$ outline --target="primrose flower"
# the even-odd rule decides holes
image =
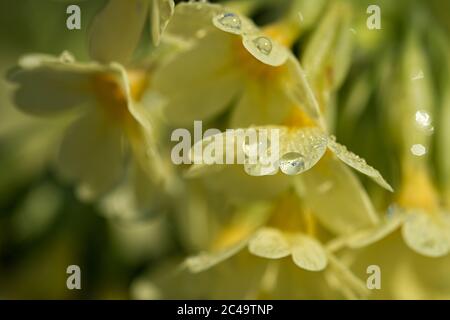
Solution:
[[[185,125],[197,120],[208,121],[219,115],[232,104],[236,105],[230,116],[230,123],[233,128],[254,125],[277,124],[283,122],[289,115],[293,105],[303,108],[314,121],[319,121],[320,117],[319,108],[299,63],[287,47],[294,41],[298,27],[294,23],[291,28],[281,30],[290,32],[281,34],[278,29],[268,27],[261,31],[252,21],[219,5],[200,2],[195,3],[181,3],[176,6],[174,15],[167,27],[164,37],[181,45],[184,49],[170,59],[155,72],[156,89],[167,99],[165,108],[167,120],[174,125]],[[174,80],[185,85],[179,86],[172,85]]]
[[[18,67],[9,74],[9,80],[17,85],[14,97],[15,104],[21,110],[29,114],[45,117],[66,113],[76,114],[77,118],[66,132],[60,147],[58,166],[62,174],[70,180],[77,182],[79,195],[85,199],[97,198],[114,188],[127,173],[126,162],[131,163],[131,172],[140,176],[145,172],[147,177],[154,177],[155,167],[159,164],[152,136],[153,132],[149,120],[151,112],[135,101],[142,99],[149,80],[144,70],[127,71],[119,64],[103,65],[95,63],[77,63],[69,53],[65,52],[59,57],[44,55],[28,55],[19,60]],[[127,159],[130,153],[132,159]]]
[[[285,193],[274,202],[257,202],[237,207],[225,227],[221,227],[216,233],[207,251],[187,259],[180,270],[170,275],[151,275],[151,286],[164,297],[178,298],[183,297],[188,288],[185,284],[191,283],[200,277],[209,279],[207,288],[200,286],[190,290],[190,294],[204,298],[225,297],[232,293],[240,292],[244,298],[281,298],[308,297],[323,298],[328,295],[343,298],[363,297],[368,294],[363,282],[354,276],[346,266],[327,247],[326,242],[333,237],[322,226],[311,211],[302,205],[302,199],[293,191]],[[166,282],[179,282],[181,286],[180,291],[172,292]],[[213,289],[220,286],[220,292]],[[234,270],[229,275],[226,270]]]
[[[368,294],[365,284],[337,259],[332,260],[326,270],[318,272],[311,272],[300,269],[287,259],[271,260],[258,258],[246,251],[241,251],[230,259],[207,270],[199,273],[193,273],[186,269],[179,269],[168,273],[168,269],[173,269],[174,263],[170,263],[142,275],[133,282],[131,288],[131,294],[134,299],[144,299],[148,300],[159,299],[258,299],[352,299],[365,298]]]
[[[173,13],[174,7],[174,0],[109,0],[107,4],[95,18],[90,28],[90,38],[89,43],[91,56],[96,60],[104,63],[111,62],[125,63],[130,58],[138,44],[148,17],[150,16],[153,41],[155,44],[159,44],[161,35],[166,27],[169,20]]]

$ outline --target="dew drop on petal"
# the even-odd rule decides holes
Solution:
[[[235,31],[239,31],[241,28],[241,19],[236,14],[232,13],[224,13],[217,17],[217,20],[220,24],[221,25],[227,29],[231,29],[230,31],[234,30]]]
[[[305,161],[304,156],[299,153],[295,152],[291,152],[282,156],[280,160],[280,168],[282,172],[288,175],[295,175],[305,170]]]
[[[268,55],[271,53],[272,49],[272,43],[270,39],[266,37],[262,36],[260,36],[253,40],[254,43],[257,49],[262,53],[266,55]]]
[[[362,173],[370,177],[377,183],[384,188],[392,192],[393,190],[391,186],[386,182],[382,176],[379,171],[368,165],[364,159],[353,153],[347,150],[345,146],[340,144],[336,142],[336,138],[332,135],[328,141],[328,147],[340,160]]]

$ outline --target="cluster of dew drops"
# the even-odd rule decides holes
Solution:
[[[242,24],[241,20],[239,16],[231,12],[227,12],[220,15],[217,19],[222,26],[226,29],[232,32],[236,33],[240,33],[242,30]],[[272,51],[273,46],[272,45],[272,41],[268,38],[264,36],[257,36],[253,41],[254,44],[259,51],[260,52],[266,55],[270,55]]]

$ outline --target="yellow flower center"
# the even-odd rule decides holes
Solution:
[[[137,130],[136,121],[129,111],[127,97],[123,87],[120,83],[118,76],[112,73],[98,73],[92,77],[91,88],[98,102],[98,106],[100,107],[106,118],[110,120],[115,124],[121,125],[128,134],[133,134]],[[131,98],[135,101],[140,100],[148,84],[148,77],[146,73],[142,71],[129,71],[128,75],[130,87]]]
[[[287,20],[288,21],[283,21],[266,26],[263,30],[263,33],[280,44],[286,47],[291,47],[294,42],[298,37],[300,32],[299,24],[297,21],[293,21]]]
[[[281,197],[274,208],[268,223],[269,226],[288,232],[296,233],[300,231],[306,234],[312,235],[316,235],[316,222],[311,212],[303,207],[300,200],[297,195],[290,192]]]
[[[438,193],[431,180],[427,168],[410,165],[405,165],[406,169],[404,171],[404,181],[397,200],[399,205],[406,208],[413,208],[422,209],[427,212],[432,214],[438,211],[439,205]]]
[[[316,229],[317,223],[312,213],[303,207],[299,198],[293,192],[288,192],[279,198],[272,208],[266,226],[278,229],[288,234],[301,232],[313,236],[317,234]],[[213,251],[219,251],[232,246],[247,238],[257,230],[259,225],[242,219],[221,231],[219,235],[213,241],[210,249]]]

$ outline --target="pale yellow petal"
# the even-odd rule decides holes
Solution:
[[[91,64],[84,64],[75,63],[72,56],[68,52],[58,57],[43,55],[27,55],[20,59],[17,68],[11,71],[8,75],[8,80],[18,85],[14,95],[14,101],[16,106],[27,113],[44,116],[56,114],[74,107],[89,103],[94,103],[94,97],[89,90],[90,78],[94,73],[107,70],[97,65]]]
[[[290,186],[290,180],[283,174],[260,176],[257,177],[251,176],[245,172],[241,165],[227,165],[225,169],[219,172],[214,173],[210,173],[204,178],[204,182],[208,188],[222,195],[231,201],[239,203],[251,201],[262,200],[268,201],[276,199],[281,193],[286,191]]]
[[[350,237],[346,242],[349,247],[353,249],[361,248],[375,243],[383,239],[394,232],[396,230],[401,227],[404,220],[404,217],[400,215],[393,216],[395,217],[390,218],[385,221],[379,226],[375,228],[358,232],[353,236]]]
[[[270,140],[267,146],[267,155],[272,161],[267,164],[262,163],[259,158],[256,163],[245,162],[245,169],[248,174],[256,176],[267,175],[272,175],[278,172],[277,166],[279,165],[280,170],[287,175],[298,175],[312,168],[324,156],[327,146],[327,138],[323,131],[317,128],[312,127],[303,129],[291,130],[285,127],[271,126],[234,130],[233,135],[235,138],[232,144],[226,143],[226,133],[222,133],[212,136],[206,138],[196,144],[206,146],[214,142],[219,136],[222,143],[220,153],[224,155],[229,154],[229,149],[233,149],[235,163],[242,164],[237,162],[240,155],[244,154],[253,157],[244,149],[252,149],[259,150],[256,146],[252,147],[246,144],[245,139],[239,139],[239,137],[246,137],[253,133],[260,137],[266,137]],[[196,164],[191,170],[192,174],[194,170],[200,173],[205,173],[209,170],[205,167],[200,168]],[[238,145],[239,141],[243,144]],[[195,145],[193,149],[195,152]]]
[[[174,7],[175,5],[173,0],[153,0],[151,8],[151,21],[153,42],[157,45],[159,44],[161,36],[166,28],[168,23],[174,12]]]
[[[264,228],[256,232],[254,237],[250,239],[248,246],[250,252],[256,256],[263,257],[269,259],[277,259],[282,258],[288,256],[291,252],[290,244],[288,240],[281,231],[271,228]]]
[[[447,254],[450,249],[450,244],[448,234],[445,233],[446,229],[441,228],[438,224],[438,222],[424,212],[416,212],[412,211],[407,213],[408,215],[403,225],[402,231],[403,239],[410,248],[420,254],[431,257],[441,257]]]
[[[95,198],[110,190],[119,180],[123,174],[124,164],[124,152],[122,142],[123,137],[120,129],[107,123],[103,117],[94,111],[87,114],[77,121],[68,130],[62,142],[58,163],[61,173],[70,180],[75,181],[78,185],[78,189],[82,198],[88,200]]]
[[[247,245],[248,239],[239,243],[225,250],[219,252],[213,253],[202,253],[196,256],[191,257],[185,260],[185,265],[191,272],[196,273],[204,271],[212,267],[233,256],[243,249]]]
[[[264,63],[273,66],[280,66],[286,62],[289,52],[287,49],[268,37],[260,33],[253,23],[245,17],[233,12],[227,10],[221,6],[204,3],[184,4],[178,6],[174,16],[174,27],[169,26],[168,31],[176,36],[192,41],[199,33],[208,34],[211,30],[211,25],[224,32],[242,36],[242,41],[244,46],[255,58]],[[182,18],[195,21],[182,23]]]
[[[328,140],[328,146],[333,153],[341,160],[345,163],[353,168],[369,177],[382,187],[389,191],[393,192],[392,187],[386,182],[382,176],[379,171],[367,164],[366,161],[355,154],[349,151],[348,151],[346,147],[336,142],[334,138]]]
[[[234,12],[230,11],[225,8],[223,8],[219,14],[215,15],[212,21],[215,27],[225,32],[234,34],[238,35],[242,35],[249,34],[257,32],[257,28],[251,20],[246,17]]]
[[[326,90],[336,89],[340,86],[346,75],[352,60],[352,53],[354,36],[351,31],[351,7],[340,2],[336,2],[331,5],[307,45],[305,51],[302,56],[302,62],[311,81],[317,90],[322,83],[326,83],[328,86]]]
[[[128,61],[131,57],[140,40],[144,25],[148,16],[149,4],[148,0],[110,0],[99,14],[95,18],[89,30],[89,50],[92,58],[103,63],[115,62],[124,63]]]
[[[138,165],[133,164],[123,182],[101,199],[100,208],[106,216],[120,220],[129,221],[154,218],[166,212],[168,203],[168,198],[164,191],[163,181],[156,176],[151,176]]]
[[[208,120],[217,115],[229,106],[240,90],[239,72],[231,67],[231,42],[227,39],[230,35],[224,33],[220,36],[210,35],[205,37],[195,46],[174,56],[169,62],[158,69],[154,75],[154,81],[155,89],[167,99],[165,110],[166,119],[173,125],[192,125],[194,120]]]
[[[207,3],[193,3],[181,2],[175,6],[174,13],[163,35],[163,39],[167,39],[168,41],[175,40],[179,43],[184,43],[190,46],[203,36],[207,35],[212,32],[219,35],[224,34],[213,25],[213,18],[223,10],[220,5]]]
[[[370,292],[365,283],[359,278],[342,262],[332,254],[328,254],[329,266],[328,270],[335,278],[338,282],[337,285],[337,289],[342,291],[343,294],[349,299],[361,299],[369,297]]]
[[[292,102],[286,93],[284,87],[277,82],[268,82],[248,81],[245,85],[236,105],[232,111],[230,125],[233,128],[244,128],[252,126],[264,126],[269,124],[276,125],[281,125],[289,116],[292,111]]]
[[[291,239],[292,251],[292,258],[295,264],[301,268],[310,271],[321,271],[325,269],[327,265],[328,261],[326,252],[322,245],[316,240],[308,236],[302,235],[296,235]]]
[[[306,77],[306,75],[299,62],[292,53],[290,54],[286,63],[287,77],[283,84],[287,93],[294,104],[306,112],[309,116],[320,124],[323,124],[324,120],[320,110],[319,104],[310,84]]]
[[[327,137],[322,130],[314,127],[293,130],[285,128],[281,128],[280,141],[280,170],[287,175],[297,175],[309,170],[316,165],[326,152],[327,144]]]
[[[296,178],[295,184],[300,195],[304,200],[306,205],[311,209],[314,214],[327,229],[339,235],[347,235],[362,228],[369,228],[374,226],[378,221],[377,215],[368,195],[354,174],[343,164],[339,160],[332,157],[326,156],[313,169],[306,172]]]
[[[283,65],[287,61],[289,54],[289,50],[272,39],[262,34],[245,34],[242,41],[244,46],[250,54],[263,63],[275,67]]]

